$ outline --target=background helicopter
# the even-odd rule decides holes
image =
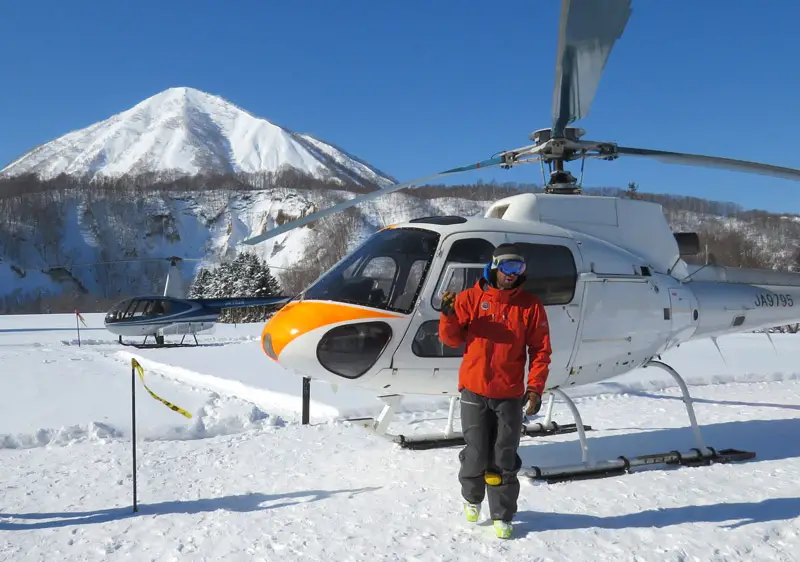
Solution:
[[[174,256],[165,258],[140,258],[73,264],[69,267],[136,261],[163,260],[170,261],[163,295],[144,295],[127,298],[114,305],[107,313],[104,319],[104,326],[110,332],[119,336],[119,343],[140,348],[149,347],[169,347],[182,346],[186,335],[191,334],[198,345],[196,334],[213,328],[223,309],[251,306],[265,306],[279,305],[288,301],[291,297],[277,296],[261,297],[203,298],[186,299],[186,292],[178,264],[182,261],[200,261],[200,258],[184,258]],[[164,335],[177,335],[183,335],[179,343],[165,344]],[[123,342],[123,337],[145,337],[143,343],[137,344]],[[153,336],[156,344],[147,344],[147,338]]]
[[[533,132],[533,144],[501,152],[493,158],[358,196],[244,241],[253,245],[362,202],[445,175],[496,166],[507,168],[537,161],[551,169],[543,194],[522,194],[497,201],[480,217],[439,216],[415,219],[383,229],[334,266],[266,323],[261,340],[264,353],[288,369],[336,384],[350,384],[375,391],[385,404],[381,415],[367,423],[380,434],[386,434],[393,412],[405,394],[453,396],[444,438],[395,439],[406,447],[423,447],[464,442],[452,430],[461,350],[444,346],[438,339],[439,299],[444,290],[460,290],[474,283],[481,275],[494,247],[508,241],[523,247],[529,263],[525,287],[538,295],[546,305],[552,335],[553,355],[547,390],[551,395],[544,422],[526,427],[527,435],[541,435],[570,430],[579,432],[583,462],[574,466],[530,469],[529,476],[550,481],[621,473],[643,464],[699,464],[752,458],[754,453],[705,446],[686,385],[678,373],[658,357],[683,342],[800,321],[800,274],[763,270],[688,265],[682,258],[700,251],[696,234],[671,232],[660,205],[640,200],[581,196],[581,182],[563,168],[565,162],[590,158],[613,160],[622,155],[649,157],[671,163],[718,167],[800,181],[800,170],[716,157],[619,146],[613,142],[581,140],[586,131],[568,125],[587,115],[606,60],[631,15],[630,0],[562,0],[551,128]],[[637,368],[655,366],[670,374],[681,388],[697,446],[690,451],[593,462],[578,409],[563,389],[597,382]],[[551,420],[554,396],[565,401],[575,419],[575,426],[560,426]]]

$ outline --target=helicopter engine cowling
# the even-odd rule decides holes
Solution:
[[[285,368],[310,378],[339,384],[358,379],[361,386],[380,371],[390,368],[393,353],[408,325],[408,316],[345,303],[309,300],[292,302],[286,305],[269,320],[262,331],[262,348],[265,354]]]

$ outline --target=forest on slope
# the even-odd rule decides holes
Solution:
[[[90,259],[109,261],[142,257],[157,241],[168,243],[186,235],[176,225],[189,206],[196,215],[196,231],[222,228],[214,222],[235,197],[247,204],[247,193],[269,190],[282,196],[319,194],[308,206],[319,209],[341,199],[341,192],[365,192],[371,188],[322,181],[290,169],[280,173],[191,176],[163,173],[92,182],[66,175],[44,181],[31,175],[0,179],[0,259],[17,273],[21,284],[29,270],[63,266],[47,273],[64,287],[64,279],[73,281],[70,289],[57,294],[45,292],[11,296],[8,287],[0,287],[1,304],[3,313],[72,311],[76,306],[86,311],[101,311],[124,296],[162,290],[166,264],[152,264],[149,269],[104,277],[99,267],[93,287],[76,281],[68,265],[85,261],[87,254],[74,248],[74,240],[94,236],[96,244]],[[644,192],[632,181],[627,188],[584,188],[586,194],[642,198],[659,203],[674,231],[698,231],[704,252],[691,260],[696,263],[710,260],[722,265],[800,271],[800,216],[745,209],[735,203],[706,200],[702,198]],[[290,295],[302,289],[349,251],[365,230],[375,230],[374,218],[357,207],[316,222],[297,261],[304,267],[273,272],[283,292]],[[485,210],[495,199],[527,191],[541,192],[541,185],[509,183],[500,184],[479,182],[473,184],[421,186],[398,191],[420,205],[408,207],[411,214],[425,211],[424,202],[445,199],[460,201],[462,209]],[[276,214],[275,225],[296,218],[297,214],[280,208]],[[235,255],[225,255],[218,266],[224,268],[233,263]],[[105,230],[91,227],[102,218]]]

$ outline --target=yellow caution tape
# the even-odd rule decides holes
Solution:
[[[185,410],[169,402],[155,394],[146,384],[144,380],[144,369],[134,357],[131,360],[132,367],[138,371],[141,380],[144,387],[152,397],[166,405],[170,409],[183,415],[188,418],[192,418],[191,414]]]

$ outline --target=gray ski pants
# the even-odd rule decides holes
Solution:
[[[520,490],[518,475],[522,462],[518,454],[518,449],[522,430],[524,397],[509,399],[489,399],[463,388],[461,392],[461,423],[466,446],[459,454],[460,465],[459,478],[464,499],[471,503],[481,503],[487,495],[491,519],[511,521],[517,511],[517,502]],[[503,479],[499,485],[488,485],[485,480],[485,472],[497,474]]]

